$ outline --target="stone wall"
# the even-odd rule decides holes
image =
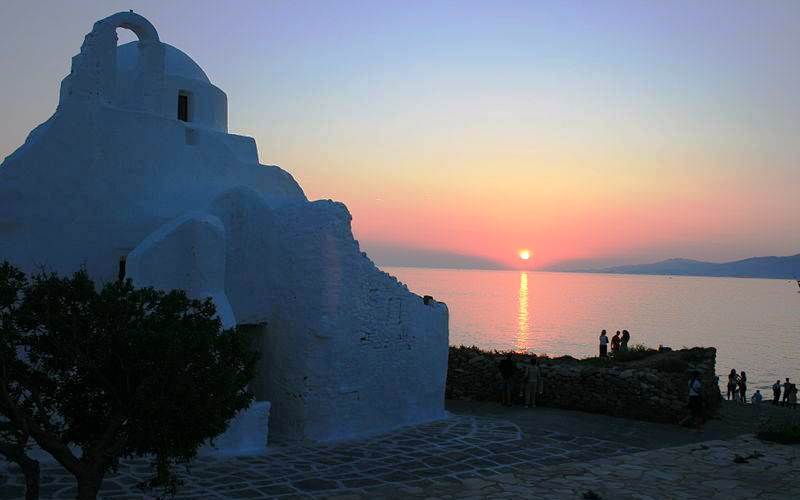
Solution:
[[[554,358],[539,358],[544,382],[544,392],[538,398],[539,405],[675,424],[686,415],[688,399],[688,380],[692,371],[700,371],[703,387],[704,409],[709,414],[713,414],[720,405],[720,396],[715,377],[716,348],[694,348],[661,353],[650,351],[641,354],[641,358],[629,361],[605,360],[594,358],[579,360],[570,357]],[[482,351],[474,347],[450,347],[446,395],[447,399],[474,400],[498,400],[501,380],[497,366],[505,353]],[[514,360],[520,364],[528,363],[528,356],[516,355]],[[519,399],[519,380],[514,395]]]

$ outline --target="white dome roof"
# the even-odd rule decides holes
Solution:
[[[180,50],[166,43],[162,43],[165,48],[165,74],[201,81],[207,83],[211,83],[207,76],[200,66],[195,62],[186,54]],[[138,40],[121,45],[117,47],[117,65],[118,71],[130,71],[135,69],[138,61]]]

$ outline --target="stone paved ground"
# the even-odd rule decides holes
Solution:
[[[438,482],[420,491],[403,489],[398,492],[405,498],[435,500],[497,498],[517,498],[571,500],[590,498],[609,500],[748,500],[752,499],[779,500],[800,498],[800,447],[765,443],[752,436],[742,436],[736,439],[721,441],[712,441],[599,459],[587,462],[576,462],[544,467],[533,466],[513,473],[461,481],[460,483]],[[391,492],[387,492],[386,498],[392,498]]]
[[[720,424],[710,424],[702,435],[681,428],[550,409],[509,409],[488,405],[449,405],[455,416],[448,420],[409,428],[369,439],[327,445],[274,447],[264,456],[199,459],[184,476],[185,484],[176,498],[334,498],[340,500],[367,498],[562,498],[579,499],[591,489],[605,499],[720,498],[800,498],[796,477],[800,468],[800,448],[771,445],[746,437],[731,439],[733,431]],[[105,482],[101,498],[125,499],[144,498],[135,485],[150,473],[145,460],[130,460]],[[44,466],[42,498],[74,498],[75,490],[72,478],[55,466]],[[0,499],[22,498],[21,475],[5,469],[0,462]],[[745,456],[756,451],[763,455],[740,465],[732,461],[736,453]],[[754,496],[737,496],[740,491]]]
[[[315,446],[292,446],[273,448],[264,456],[221,459],[198,459],[184,478],[185,484],[177,498],[284,498],[339,495],[372,496],[381,492],[398,492],[401,487],[420,489],[434,485],[433,478],[440,484],[458,483],[462,480],[510,473],[524,467],[594,459],[600,457],[636,452],[639,448],[609,441],[552,431],[542,431],[534,437],[525,435],[515,423],[501,419],[460,415],[444,421],[414,427],[366,440]],[[102,492],[102,498],[143,498],[135,485],[149,473],[145,460],[129,460],[105,482]],[[73,498],[75,494],[74,482],[64,471],[54,465],[43,469],[42,498]],[[14,473],[0,489],[0,498],[22,498],[21,476]]]

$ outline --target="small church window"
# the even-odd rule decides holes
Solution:
[[[189,95],[182,93],[178,95],[178,120],[186,122],[190,121],[189,120]]]

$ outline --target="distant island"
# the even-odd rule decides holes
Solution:
[[[627,265],[595,269],[561,269],[566,272],[579,272],[625,274],[669,275],[684,276],[732,277],[751,278],[790,279],[800,279],[800,254],[789,256],[781,256],[755,257],[729,262],[717,263],[678,258],[670,259],[654,263],[635,265]]]

